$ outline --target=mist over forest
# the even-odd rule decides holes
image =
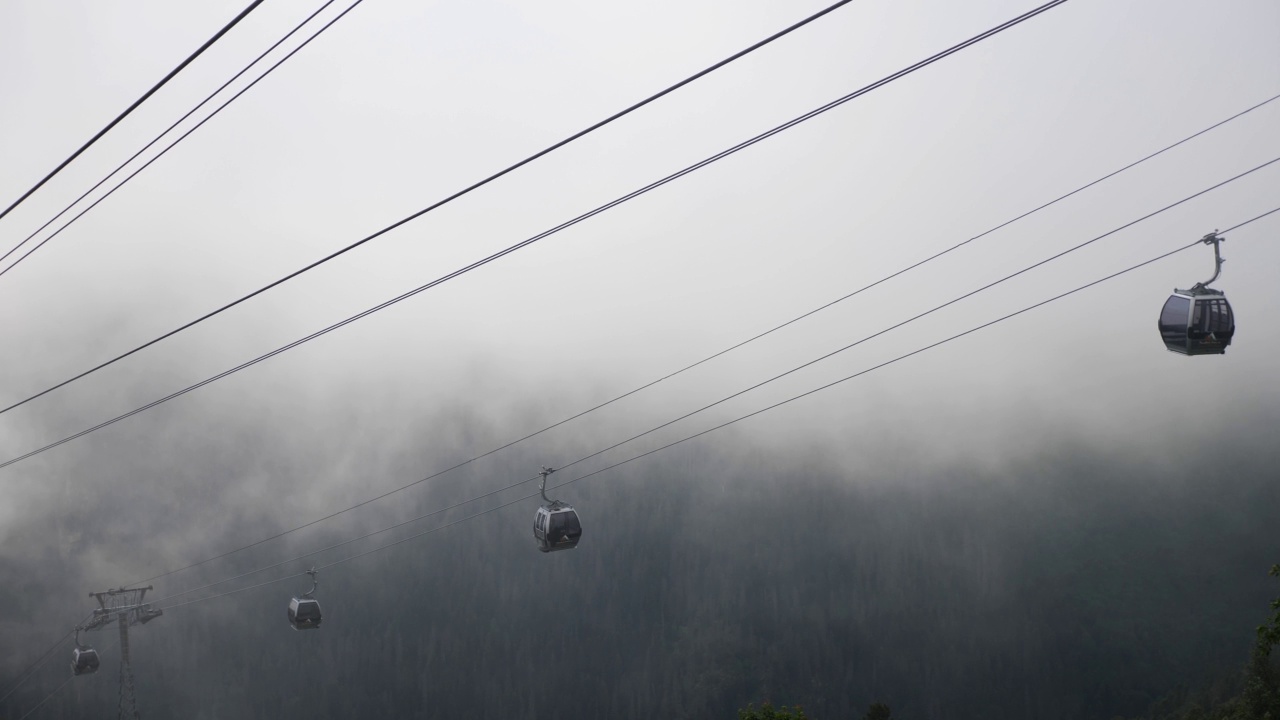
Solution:
[[[942,467],[906,452],[860,466],[839,455],[803,449],[781,454],[737,432],[701,439],[551,493],[576,504],[586,531],[578,550],[542,555],[531,541],[532,499],[321,572],[318,594],[326,616],[317,632],[294,632],[284,618],[288,598],[310,588],[305,576],[169,611],[131,634],[138,701],[144,716],[208,718],[345,717],[730,717],[748,702],[803,705],[811,718],[853,718],[871,702],[886,702],[903,718],[1107,718],[1138,715],[1169,694],[1234,680],[1276,587],[1265,571],[1280,553],[1273,517],[1280,495],[1274,469],[1280,454],[1265,430],[1276,418],[1254,417],[1207,429],[1196,448],[1170,444],[1154,457],[1062,440],[1003,464],[988,457]],[[163,538],[201,531],[208,507],[228,506],[215,479],[186,487],[179,502],[117,483],[99,505],[28,525],[5,543],[41,552],[6,553],[1,567],[7,646],[43,647],[87,608],[84,582],[115,586],[177,563],[129,567],[139,574],[103,577],[93,548],[138,546],[136,560],[158,557]],[[151,599],[203,585],[418,515],[495,487],[495,478],[462,469],[331,529],[324,526],[157,582]],[[119,656],[113,626],[91,638],[103,653],[103,671],[81,678],[43,710],[50,717],[92,717],[115,707]],[[511,492],[274,570],[179,598],[184,600],[291,574],[464,517],[536,489],[528,483]],[[185,548],[190,562],[263,535],[263,513],[243,497],[253,484],[235,481],[236,512],[217,513],[217,543]],[[67,675],[68,642],[2,709],[17,718]],[[245,435],[240,453],[188,458],[189,465],[221,467],[229,479],[268,472],[254,446],[281,438]],[[109,520],[113,493],[140,523],[136,539]],[[452,415],[452,427],[483,437],[494,431],[482,418]],[[3,684],[8,687],[31,657],[21,652],[4,657]],[[529,474],[530,458],[500,460],[506,478]],[[370,484],[355,481],[354,496],[370,496]]]
[[[350,1],[265,3],[0,222],[0,254],[33,241],[0,268],[0,720],[111,717],[121,705],[118,627],[80,634],[102,654],[98,673],[72,677],[73,628],[96,607],[91,592],[142,584],[163,615],[129,631],[141,718],[733,719],[747,705],[803,706],[810,720],[860,720],[873,702],[891,706],[894,720],[1242,720],[1181,709],[1239,694],[1280,582],[1267,571],[1280,562],[1280,285],[1280,133],[1280,4],[1273,0],[1082,2],[981,2],[654,0],[646,3]],[[248,0],[92,2],[0,2],[0,142],[0,208],[10,204],[223,26]],[[1236,330],[1226,355],[1190,358],[1168,352],[1156,325],[1169,294],[1221,271],[1211,233],[1231,260],[1213,287],[1229,293]],[[540,554],[532,538],[539,468],[552,465],[549,495],[576,506],[585,532],[577,550]],[[285,612],[317,566],[322,627],[295,632]],[[263,60],[198,113],[173,123],[257,57]],[[254,544],[411,483],[412,487],[284,536]],[[1280,709],[1280,653],[1271,654],[1268,693]]]

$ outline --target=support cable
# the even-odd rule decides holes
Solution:
[[[46,703],[66,687],[75,676],[73,675],[68,677],[48,695],[22,716],[18,720],[24,720],[36,712]]]
[[[778,32],[554,144],[401,220],[250,293],[85,372],[10,407],[0,409],[1,413],[83,377],[193,326],[335,258],[440,207],[661,98],[690,83],[824,16],[853,0],[839,1]],[[8,267],[0,271],[1,276],[109,196],[229,104],[290,57],[291,53],[178,139],[104,195]],[[362,1],[356,0],[348,9],[319,30],[293,52],[299,50]],[[55,217],[22,242],[19,247],[55,221]],[[105,182],[106,178],[88,192]],[[0,260],[9,257],[7,252]]]
[[[1200,239],[1193,242],[1019,310],[871,367],[688,436],[554,486],[558,488],[581,481],[716,431],[851,380],[1018,316],[1200,245]],[[402,544],[536,497],[538,493],[530,494],[399,540],[315,568],[323,570]],[[233,595],[305,576],[307,571],[167,606],[166,611],[198,603]],[[1279,206],[1219,232],[1226,234],[1280,211]],[[67,684],[68,679],[22,718],[25,719]],[[509,489],[528,482],[532,479],[503,488]],[[488,493],[474,499],[487,497],[495,493]]]
[[[598,209],[541,234],[452,273],[314,333],[223,372],[125,413],[32,451],[0,463],[0,469],[7,467],[135,415],[242,370],[355,321],[457,276],[521,247],[602,210]],[[1136,222],[1174,207],[1239,179],[1279,161],[1277,157],[1156,211]],[[619,201],[615,201],[601,208],[607,208]],[[1101,239],[1104,235],[1085,244]]]
[[[550,229],[438,278],[428,283],[211,377],[125,413],[33,451],[0,463],[1,469],[143,412],[301,345],[526,247],[560,231],[624,203],[779,133],[912,72],[926,66],[1063,3],[1068,0],[1053,0],[1048,3],[893,74],[743,142]],[[11,409],[70,382],[69,380],[5,409]]]
[[[620,204],[625,201],[637,196],[662,185],[688,173],[699,168],[723,158],[738,151],[739,150],[754,144],[760,141],[791,127],[800,123],[806,120],[816,116],[828,110],[838,106],[855,98],[873,90],[879,87],[895,80],[899,78],[935,62],[959,51],[971,45],[986,39],[991,36],[996,34],[1004,30],[1014,26],[1039,14],[1055,7],[1066,2],[1066,0],[1055,0],[1045,4],[1024,14],[993,28],[982,33],[961,43],[954,46],[923,60],[918,62],[913,65],[903,69],[893,74],[873,83],[843,97],[831,102],[826,105],[816,109],[805,115],[801,116],[786,123],[784,125],[778,126],[767,132],[757,136],[736,146],[711,157],[685,169],[662,180],[645,187],[638,191],[632,193],[604,206],[602,206],[591,212],[583,215],[576,219],[563,224],[545,233],[540,236],[535,236],[535,238],[531,238],[516,246],[509,248],[505,251],[480,262],[456,272],[452,275],[460,274],[463,272],[465,272],[473,267],[486,263],[491,260],[501,256],[516,249],[530,243],[535,241],[543,236],[548,235],[559,230],[581,221],[593,215],[603,211],[615,205]],[[849,1],[850,0],[845,0],[842,2],[837,3],[831,6],[823,11],[810,17],[803,21],[774,35],[767,39],[758,43],[754,46],[743,51],[741,51],[737,54],[725,60],[720,62],[701,72],[696,75],[692,76],[678,84],[669,88],[654,96],[623,111],[590,128],[579,133],[563,141],[552,147],[545,150],[540,153],[529,158],[516,165],[514,165],[498,174],[493,176],[492,177],[465,190],[445,200],[438,203],[434,206],[430,207],[425,210],[421,211],[418,215],[420,215],[448,201],[466,192],[468,192],[472,189],[488,182],[493,179],[495,179],[503,174],[505,174],[518,167],[550,151],[585,134],[590,131],[619,117],[635,109],[640,107],[645,104],[663,95],[668,93],[682,85],[692,81],[693,80],[702,75],[704,75],[713,70],[747,53],[756,48],[765,44],[778,37],[780,37],[790,31],[797,28],[826,13],[832,10]],[[162,399],[142,408],[137,409],[125,415],[121,416],[89,430],[83,431],[79,434],[75,436],[70,437],[41,449],[33,452],[21,457],[13,459],[2,464],[0,464],[0,468],[6,467],[9,465],[27,458],[38,453],[56,446],[68,441],[74,439],[79,436],[100,428],[117,421],[123,419],[128,416],[145,410],[167,400],[189,391],[195,389],[201,385],[206,384],[226,375],[236,371],[241,368],[234,368],[231,370],[226,372],[219,376],[214,376],[216,377],[205,381],[195,386],[190,387],[185,390],[179,392],[166,398]],[[29,401],[58,388],[88,374],[92,372],[116,361],[145,347],[146,347],[146,344],[117,358],[95,368],[60,384],[42,392],[38,394],[20,402],[3,409],[4,410],[0,410],[0,413],[6,412],[19,406],[20,405],[24,404]],[[426,289],[430,286],[424,286],[416,290],[399,298],[394,299],[383,305],[370,310],[363,313],[361,315],[350,318],[339,325],[333,326],[328,329],[335,329],[348,322],[351,322],[366,314],[368,314],[388,305],[395,302],[398,302],[399,300]],[[174,334],[199,321],[208,317],[210,317],[218,312],[221,312],[221,309],[210,313],[212,314],[207,315],[203,318],[199,319],[168,334],[150,342],[148,345],[159,341],[170,335]],[[381,231],[378,234],[381,234],[391,229],[412,219],[417,216],[412,216],[401,221],[394,226],[392,226]],[[255,363],[270,356],[269,354],[268,356],[264,356],[256,360],[239,367],[246,367],[250,364]],[[235,302],[231,304],[233,305],[243,301],[247,299],[253,295],[250,295]],[[451,276],[444,276],[446,277],[435,281],[435,284],[442,282]],[[305,271],[311,267],[314,267],[315,263],[313,265],[303,269],[294,274],[295,275]],[[281,282],[283,282],[293,276],[293,274],[273,284],[278,284]],[[252,294],[255,295],[273,286],[268,286]],[[372,239],[378,235],[376,234],[365,239],[361,241],[361,243],[366,241]],[[286,346],[286,347],[276,351],[271,354],[276,354],[291,346]],[[326,28],[342,16],[340,14],[339,18],[336,18],[327,25],[325,27]],[[375,498],[360,504],[366,504],[380,498]],[[155,577],[162,577],[163,575],[172,574],[173,572],[177,572],[177,570],[171,571],[160,576]],[[327,518],[323,518],[320,520],[314,521],[308,524],[313,524]],[[301,342],[305,342],[308,338],[304,338],[304,339],[294,344],[298,344]],[[52,652],[52,647],[49,652],[48,650],[45,655],[47,657],[50,652]],[[318,334],[322,334],[329,330],[325,330]],[[204,562],[208,562],[208,560],[204,561],[200,561],[202,562],[196,564],[201,564]],[[318,262],[323,262],[329,258],[327,258],[322,260]],[[231,306],[230,304],[222,309],[225,309]],[[343,250],[336,254],[341,254],[341,252],[346,252]],[[11,693],[16,686],[8,692]],[[216,559],[217,558],[212,558],[209,560]],[[194,567],[194,565],[190,565],[192,566],[187,567]],[[313,38],[316,36],[314,35],[311,37]],[[507,445],[514,444],[514,442]],[[267,542],[265,540],[260,542]],[[239,552],[238,551],[230,551],[233,552]],[[352,8],[348,8],[348,12],[349,10]],[[296,48],[294,52],[297,52]],[[561,422],[567,422],[567,420]],[[353,510],[354,508],[348,508]],[[344,513],[345,511],[339,511]],[[296,528],[297,530],[302,528]],[[274,539],[273,537],[268,539]],[[230,552],[225,554],[231,554]],[[224,557],[225,555],[218,557]],[[359,0],[357,0],[358,5]],[[324,28],[321,29],[322,32]],[[496,450],[491,452],[496,452]],[[186,569],[185,567],[181,569]],[[37,664],[40,662],[38,660]],[[21,684],[21,681],[18,683]],[[492,453],[485,453],[490,454]],[[446,472],[448,471],[441,471]],[[441,474],[443,473],[436,473]],[[261,543],[254,543],[259,544]],[[341,514],[337,513],[335,514]]]
[[[21,673],[19,678],[5,693],[0,699],[0,704],[5,700],[22,685],[49,656],[65,643],[65,640],[71,637],[75,631],[71,630],[66,633],[53,643],[37,660],[32,663]]]
[[[72,675],[38,703],[18,719],[20,720],[24,720],[36,712],[41,707],[61,691],[71,680],[75,679],[76,675]],[[114,641],[109,641],[104,645],[97,650],[101,654],[114,647]],[[0,698],[0,702],[7,698],[17,687],[16,685],[2,698]],[[24,677],[17,685],[21,685],[28,678]],[[39,661],[37,661],[36,665],[43,662],[43,658]],[[61,639],[58,644],[61,644]],[[34,669],[35,665],[31,667]]]
[[[327,0],[324,4],[248,64],[222,85],[207,96],[198,104],[77,198],[66,206],[57,214],[0,257],[1,263],[41,232],[51,225],[149,149],[214,98],[307,24],[336,0]],[[39,244],[42,245],[63,230],[92,207],[92,205]],[[38,249],[39,245],[0,272],[2,275]],[[210,119],[236,98],[232,98],[203,120],[201,124]],[[183,139],[181,137],[154,158],[153,162]],[[126,179],[97,201],[94,205],[107,197],[127,181]],[[274,66],[261,76],[259,80],[274,70]]]
[[[152,164],[214,117],[229,105],[250,89],[298,52],[361,3],[364,0],[356,0],[352,4],[327,23],[269,68],[226,101],[211,113],[176,139],[166,147],[96,200],[47,237],[0,271],[0,276],[6,274],[20,263],[109,197]],[[24,244],[41,231],[39,229],[20,243],[18,247]],[[10,253],[17,249],[16,246]],[[47,223],[41,230],[49,224]]]
[[[6,691],[3,696],[0,696],[0,703],[10,697],[35,671],[38,667],[70,637],[75,633],[74,629],[65,634],[57,640],[35,661],[28,666],[20,675],[19,679],[11,686]],[[86,621],[92,618],[93,614],[91,613],[75,624],[77,626],[81,625]]]
[[[54,169],[0,213],[1,219],[25,200],[120,122],[205,51],[263,2],[263,0],[254,0],[239,14],[149,90]]]
[[[1262,102],[1113,171],[1039,206],[893,273],[773,327],[640,386],[500,446],[422,478],[297,526],[251,543],[138,581],[133,584],[142,584],[199,566],[266,543],[328,520],[431,480],[499,452],[575,420],[663,382],[762,338],[954,251],[970,243],[1051,206],[1138,165],[1247,113],[1280,98],[1276,95]]]
[[[590,454],[556,467],[560,471],[594,458],[750,392],[929,315],[940,310],[1124,230],[1248,174],[1244,173],[1149,213],[1088,240],[900,322],[715,401]],[[437,515],[514,488],[544,476],[540,474],[529,478],[357,537],[348,539],[308,553],[167,596],[155,602],[159,604],[168,600],[263,572],[365,539]],[[160,575],[141,582],[145,582],[164,576]],[[1272,163],[1280,161],[1277,157]]]
[[[873,366],[712,427],[556,485],[554,490],[603,473],[711,433],[870,373],[1052,303],[1200,245],[1202,241],[1198,240],[1057,295]],[[528,500],[536,498],[540,495],[535,492],[390,543],[318,566],[316,570],[323,570],[391,548]],[[197,603],[233,595],[305,576],[304,572],[166,606],[166,612]],[[1278,207],[1220,232],[1230,232],[1279,211]]]
[[[338,328],[490,262],[589,218],[726,157],[940,60],[1068,1],[1052,0],[1043,5],[829,103],[695,164],[534,237],[519,243],[355,316],[245,364],[246,367]],[[95,372],[214,316],[358,246],[382,235],[532,160],[649,101],[646,100],[511,167],[368,236],[340,250],[190,322],[81,373],[0,410],[2,414]],[[182,394],[198,387],[193,386],[177,394]],[[700,73],[705,74],[718,65]]]

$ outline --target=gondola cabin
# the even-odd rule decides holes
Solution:
[[[305,597],[296,597],[291,600],[288,610],[288,616],[291,626],[296,630],[315,629],[320,626],[322,615],[319,603],[316,599]]]
[[[582,534],[582,528],[578,515],[572,506],[557,502],[550,505],[540,506],[535,516],[534,536],[540,551],[549,552],[576,548]]]
[[[1191,290],[1176,289],[1161,309],[1158,326],[1163,341],[1170,351],[1188,356],[1224,354],[1234,335],[1235,323],[1232,309],[1223,292],[1205,287],[1198,287]]]
[[[96,650],[89,647],[77,647],[73,652],[73,658],[71,666],[75,676],[94,673],[99,669],[99,658]]]

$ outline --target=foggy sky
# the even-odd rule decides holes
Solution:
[[[0,554],[18,568],[44,557],[66,577],[38,582],[87,592],[180,565],[434,472],[643,384],[979,233],[1280,92],[1280,8],[1268,2],[1075,2],[500,261],[155,410],[1,471]],[[0,397],[4,406],[189,320],[413,212],[823,7],[821,3],[421,3],[369,0],[125,187],[0,280]],[[1240,328],[1225,357],[1185,358],[1164,351],[1153,325],[1166,294],[1212,274],[1211,251],[1202,247],[734,427],[729,435],[783,461],[834,457],[847,483],[878,483],[903,453],[923,467],[1008,467],[1070,442],[1138,458],[1198,457],[1205,431],[1267,437],[1276,431],[1275,356],[1280,353],[1279,213],[1228,235],[1222,279]],[[853,4],[524,169],[140,355],[0,417],[0,459],[19,455],[233,366],[539,232],[822,104],[1031,8],[1031,3],[866,2]],[[1280,155],[1280,100],[1165,155],[757,343],[440,482],[440,497],[460,498],[587,454],[821,355]],[[0,198],[6,206],[240,10],[243,2],[20,2],[0,9]],[[585,472],[760,408],[1111,273],[1280,205],[1280,163],[975,297],[608,455]],[[0,225],[0,248],[11,248],[314,8],[294,0],[267,3]],[[49,616],[80,603],[26,597],[29,608],[7,618],[27,658],[63,631]],[[336,532],[378,527],[397,515],[386,506],[346,519]]]

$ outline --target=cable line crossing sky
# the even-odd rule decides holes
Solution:
[[[151,88],[33,186],[0,212],[0,218],[4,217],[68,165],[125,118],[216,42],[263,2],[263,0],[254,0],[227,24]]]
[[[674,447],[836,386],[1001,323],[1200,245],[1202,241],[1198,239],[1190,243],[1002,316],[865,369],[693,434],[548,488],[558,489]],[[530,482],[535,478],[529,478],[436,511],[271,565],[162,598],[160,602],[245,577],[319,554],[459,507]],[[369,550],[316,566],[316,570],[323,570],[409,542],[488,514],[538,497],[539,493],[531,493],[459,519]],[[166,609],[174,609],[209,600],[218,599],[285,581],[306,577],[306,572],[286,576],[225,592],[168,605]],[[1235,225],[1222,232],[1231,232],[1278,212],[1280,208],[1275,208]],[[631,438],[606,449],[571,462],[556,470],[570,467],[635,439]],[[664,427],[694,414],[691,413],[653,429]],[[634,437],[647,435],[650,431]]]
[[[291,30],[168,127],[55,215],[0,257],[2,262],[113,177],[229,86],[335,1],[329,0]],[[189,136],[295,54],[299,50],[344,16],[345,12],[322,27],[305,41],[248,85],[226,101],[211,113],[118,184],[37,245],[0,271],[1,277],[122,187],[183,140]]]
[[[1222,124],[1218,123],[1115,171],[986,231],[821,306],[677,370],[564,419],[432,474],[289,529],[201,560],[130,583],[135,585],[150,582],[249,549],[328,520],[421,484],[577,419],[692,369],[838,303],[851,298],[864,291],[925,264],[988,234],[1077,193]],[[1070,249],[906,320],[821,357],[687,414],[572,463],[576,464],[669,425],[848,349],[884,333],[944,308],[959,301],[1108,236],[1270,164],[1267,163],[1152,213],[1129,224],[1075,246]],[[1237,114],[1223,123],[1241,115]],[[533,481],[534,477],[521,482]]]
[[[117,651],[96,677],[68,682],[67,620],[85,615],[85,592],[175,576],[147,598],[172,615],[148,625],[134,662],[141,713],[280,714],[277,665],[309,665],[316,682],[338,681],[344,667],[385,682],[377,698],[363,681],[344,684],[344,698],[366,715],[381,703],[467,716],[430,688],[400,683],[443,656],[506,676],[532,649],[559,673],[656,689],[688,667],[670,664],[668,628],[684,628],[690,647],[718,647],[702,621],[708,602],[753,645],[781,626],[744,623],[730,591],[746,576],[775,573],[782,588],[766,617],[793,618],[798,642],[859,597],[857,647],[906,631],[893,612],[942,620],[912,651],[937,657],[1000,655],[1011,643],[1061,652],[1029,656],[1027,668],[1080,656],[1081,642],[1041,627],[1057,575],[1028,577],[1058,547],[1084,562],[1096,543],[1072,518],[1127,533],[1102,566],[1077,562],[1070,578],[1097,589],[1118,578],[1160,601],[1160,617],[1187,617],[1182,583],[1211,569],[1218,587],[1245,596],[1258,559],[1280,547],[1261,527],[1275,490],[1253,471],[1279,462],[1265,429],[1274,424],[1278,245],[1261,241],[1275,224],[1280,70],[1270,58],[1279,9],[1245,0],[1207,10],[1192,3],[1074,4],[912,76],[719,162],[727,144],[787,123],[1029,9],[1017,0],[740,6],[721,0],[627,6],[491,1],[444,6],[381,0],[325,29],[326,39],[171,153],[42,248],[40,260],[0,279],[1,457],[9,501],[0,507],[0,565],[14,601],[0,676],[0,716],[82,716],[116,704]],[[125,0],[129,11],[73,0],[74,13],[37,4],[0,10],[0,63],[25,69],[6,83],[0,195],[13,199],[139,92],[120,80],[159,77],[249,0],[187,6]],[[346,6],[266,4],[0,222],[5,250],[65,207],[60,223],[98,198],[119,158],[145,163],[169,127],[288,32],[300,41]],[[818,12],[823,18],[491,183],[261,295],[248,307],[161,342],[163,332],[207,315],[209,298],[244,298],[368,232],[371,218],[398,218],[560,137]],[[1210,276],[1216,230],[1229,261],[1212,286],[1228,293],[1239,326],[1225,355],[1192,358],[1168,352],[1162,303]],[[574,553],[538,554],[529,538],[533,469],[555,464],[551,490],[582,513],[582,544]],[[562,653],[546,613],[566,613],[613,647],[652,637],[655,645],[629,669]],[[344,338],[148,413],[176,388],[273,356],[310,328],[336,329]],[[281,612],[317,568],[326,627],[295,635]],[[1071,604],[1070,625],[1144,628],[1150,609]],[[931,707],[961,707],[951,689],[989,686],[979,669],[959,666],[936,688],[909,683]],[[748,551],[725,543],[734,525],[795,527]],[[955,571],[944,612],[912,592],[922,577]],[[1165,545],[1184,550],[1153,580],[1128,564]],[[862,658],[821,644],[822,665],[862,678]],[[365,314],[434,277],[433,300]],[[545,678],[511,680],[512,695],[545,706]],[[390,638],[404,664],[384,671],[371,637]],[[431,621],[410,630],[388,621],[413,607],[431,607]],[[691,170],[667,190],[626,200],[675,168]],[[1198,647],[1223,647],[1225,627],[1189,630]],[[1199,597],[1218,616],[1243,617],[1246,604]],[[613,613],[656,591],[660,613]],[[812,678],[852,698],[864,692],[821,670]],[[493,717],[519,714],[499,693],[484,696]],[[1216,53],[1187,53],[1207,36],[1235,39]],[[304,695],[291,706],[324,718],[326,701]],[[220,692],[259,656],[269,662],[239,678],[243,697]],[[558,237],[531,253],[512,250],[549,229]],[[1072,697],[1031,694],[1034,707],[1063,707]],[[1053,687],[1084,683],[1069,659]],[[671,689],[683,707],[711,707],[692,691]],[[493,617],[483,642],[469,628],[476,614]],[[816,542],[830,546],[820,559],[791,561]],[[1012,613],[992,597],[1024,599],[1029,614]],[[1097,714],[1133,716],[1142,708],[1096,705]],[[97,366],[93,382],[50,385]],[[101,363],[151,337],[149,351]],[[577,714],[611,716],[608,697]],[[661,715],[641,691],[625,703]],[[500,522],[466,523],[517,504]],[[1171,638],[1143,647],[1178,657]],[[582,589],[546,601],[545,586]],[[614,471],[606,487],[577,481]],[[984,634],[994,616],[1014,631]]]
[[[278,355],[520,250],[561,231],[616,207],[805,122],[861,96],[978,43],[1062,4],[1068,0],[1054,0],[1035,9],[930,56],[877,81],[845,95],[645,186],[565,222],[366,310],[237,366],[140,407],[45,446],[1,463],[1,469],[153,408],[178,397]],[[112,360],[0,411],[6,412],[114,362]],[[115,358],[121,360],[146,345]]]
[[[0,410],[2,414],[96,372],[194,326],[313,269],[516,170],[525,165],[607,125],[764,46],[822,17],[853,0],[840,0],[826,8],[636,103],[425,208],[351,244],[160,336],[72,377]],[[0,271],[0,277],[14,266],[118,189],[211,118],[351,10],[364,0],[358,0],[309,38],[194,127],[189,130],[119,184],[14,263]],[[19,245],[34,237],[35,232]],[[303,24],[311,20],[313,13]]]

